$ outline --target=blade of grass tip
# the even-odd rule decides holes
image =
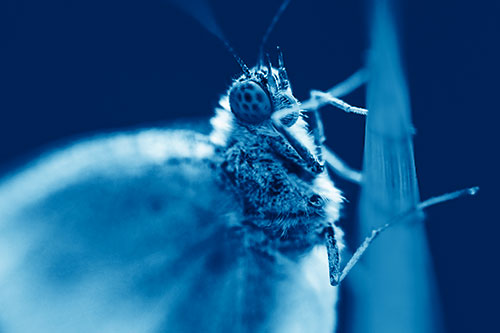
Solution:
[[[367,86],[367,106],[369,111],[366,122],[365,147],[363,165],[363,182],[359,207],[359,232],[362,239],[374,229],[390,221],[392,217],[417,207],[420,201],[415,167],[412,137],[414,132],[411,122],[410,105],[406,81],[399,54],[398,41],[389,0],[372,1],[373,15],[370,30],[371,46],[368,61],[369,80]],[[430,256],[423,224],[412,224],[411,228],[395,228],[380,242],[373,243],[364,255],[365,274],[361,274],[359,269],[351,272],[351,281],[353,285],[352,311],[350,311],[352,327],[350,332],[418,333],[423,332],[434,332],[440,325],[438,302],[435,298],[436,292]],[[418,218],[417,214],[408,216],[410,221]]]

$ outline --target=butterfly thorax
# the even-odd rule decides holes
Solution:
[[[210,139],[218,147],[219,163],[218,168],[223,186],[234,194],[236,202],[240,202],[244,217],[240,228],[248,228],[249,234],[255,235],[255,243],[261,246],[264,241],[274,242],[274,247],[287,246],[294,248],[308,247],[325,241],[321,233],[338,219],[342,197],[331,181],[317,157],[318,148],[300,111],[295,111],[288,116],[277,120],[272,117],[276,111],[300,105],[293,95],[281,58],[279,69],[273,69],[270,64],[265,69],[256,67],[233,82],[226,96],[222,97],[220,105],[211,121],[213,128]]]
[[[235,199],[241,204],[245,219],[241,224],[241,228],[247,229],[252,236],[250,241],[256,244],[255,248],[261,248],[264,243],[273,248],[290,249],[299,250],[323,242],[322,233],[325,227],[338,218],[338,211],[341,200],[340,193],[333,185],[325,172],[316,176],[304,172],[299,162],[290,161],[283,159],[281,149],[286,149],[284,138],[272,128],[272,124],[266,123],[256,126],[249,126],[233,121],[225,145],[220,148],[220,163],[218,168],[223,186],[235,195]]]

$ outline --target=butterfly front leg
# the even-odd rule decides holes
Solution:
[[[339,176],[354,183],[360,183],[362,178],[361,176],[361,172],[353,169],[349,166],[330,149],[324,145],[326,138],[324,132],[324,127],[318,110],[313,110],[310,114],[309,121],[315,144],[317,148],[317,153],[321,161],[325,160],[328,166]]]
[[[340,281],[341,272],[340,265],[340,254],[337,242],[334,236],[334,230],[332,224],[326,227],[324,232],[325,238],[328,257],[329,268],[329,272],[330,284],[333,286],[337,286]]]
[[[292,162],[308,173],[313,177],[314,177],[323,172],[324,166],[317,157],[311,152],[290,133],[287,128],[280,126],[276,128],[280,134],[270,138],[270,144],[277,154],[278,154],[287,160]]]

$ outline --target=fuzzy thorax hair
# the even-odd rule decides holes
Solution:
[[[307,243],[317,243],[313,239],[326,226],[332,224],[335,228],[335,237],[339,245],[342,244],[342,231],[333,224],[339,219],[339,212],[343,198],[340,191],[335,187],[326,170],[315,176],[305,175],[300,166],[281,158],[280,150],[289,149],[286,139],[272,127],[271,119],[255,126],[240,122],[231,111],[227,94],[221,98],[215,115],[211,120],[213,129],[210,135],[211,142],[219,148],[221,160],[220,169],[224,184],[236,193],[244,208],[245,215],[253,224],[282,236],[300,233]],[[300,114],[297,121],[288,129],[296,139],[312,152],[316,151],[313,139],[308,130],[306,122]]]

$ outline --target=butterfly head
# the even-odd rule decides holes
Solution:
[[[284,66],[282,53],[280,51],[279,56],[279,66],[277,69],[272,67],[269,57],[267,57],[267,64],[257,66],[249,70],[234,82],[229,92],[229,101],[231,110],[237,119],[245,124],[258,125],[270,119],[273,112],[286,108],[292,107],[298,104],[297,99],[293,96],[287,74]],[[298,118],[298,112],[281,120],[283,126],[290,126],[294,124]]]

